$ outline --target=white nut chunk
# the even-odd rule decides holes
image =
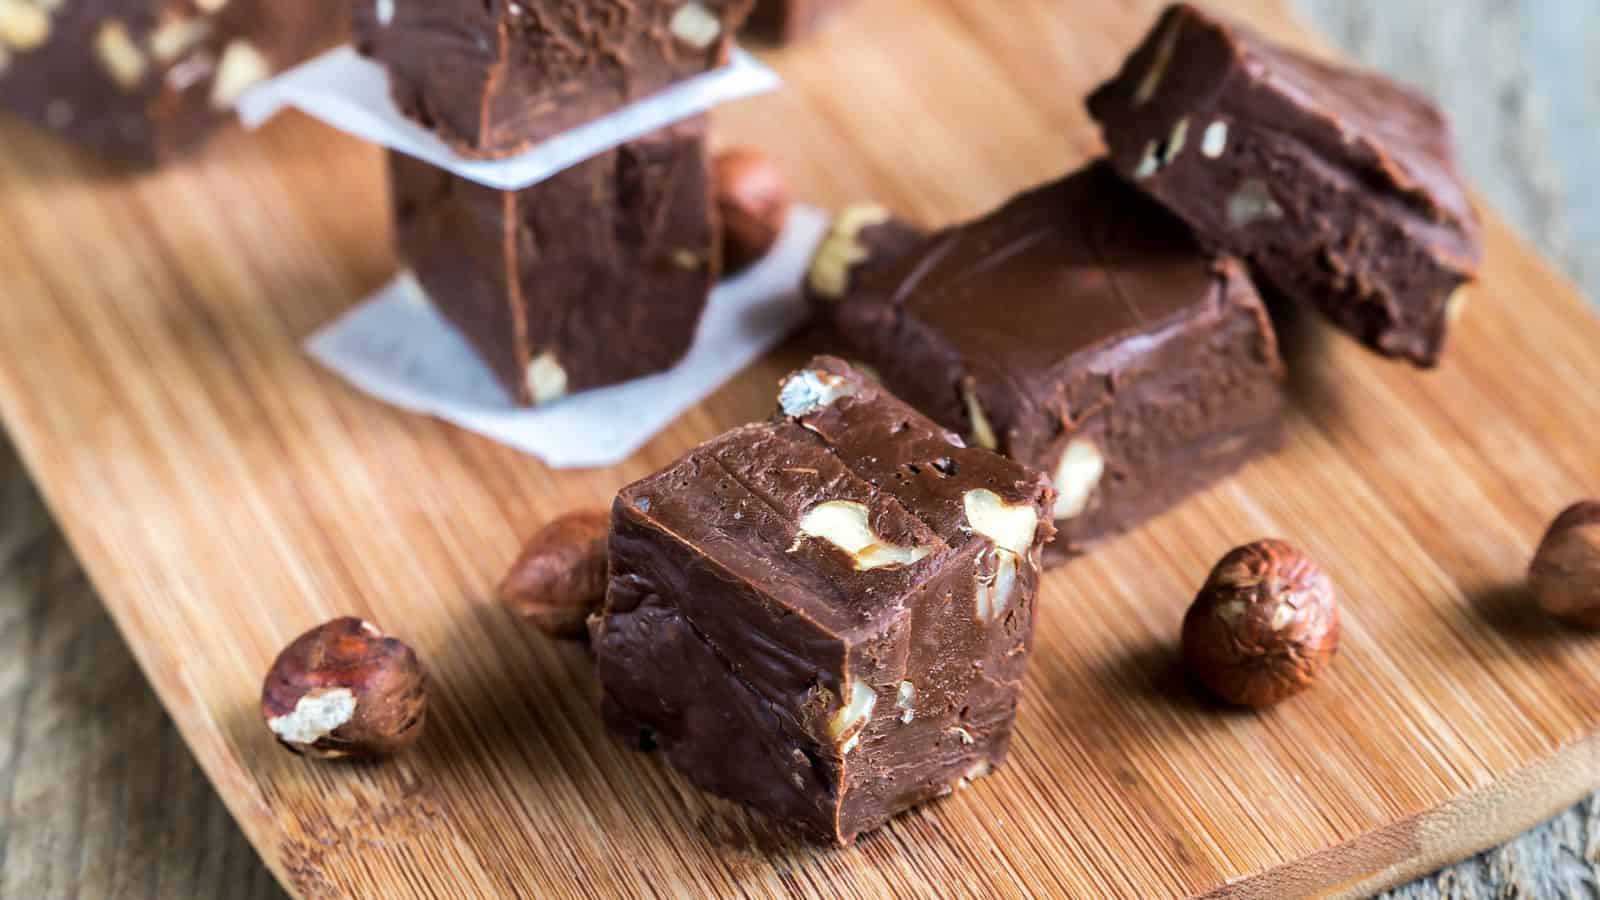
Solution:
[[[984,565],[989,571],[979,571],[975,587],[975,618],[984,623],[997,621],[1010,605],[1016,591],[1023,560],[1032,548],[1039,522],[1037,510],[1030,504],[1007,504],[998,494],[986,489],[977,489],[964,494],[964,506],[967,519],[974,532],[984,536],[996,546],[985,557]]]
[[[905,724],[909,724],[914,720],[915,712],[914,706],[916,693],[914,684],[909,681],[903,681],[898,685],[896,700],[896,707],[901,710],[900,721]]]
[[[997,547],[1024,557],[1032,548],[1039,523],[1038,513],[1032,504],[1008,504],[996,493],[986,488],[967,491],[963,498],[964,509],[967,521],[973,531],[987,538]]]
[[[855,569],[859,571],[915,564],[928,556],[932,549],[924,547],[902,547],[887,542],[873,532],[869,523],[870,513],[866,505],[851,501],[829,501],[811,508],[801,519],[799,525],[800,534],[792,550],[797,549],[805,538],[814,538],[827,541],[850,556]]]
[[[265,56],[253,46],[243,40],[235,40],[226,47],[220,60],[210,96],[210,102],[213,108],[220,110],[232,109],[243,92],[271,75],[271,68]]]
[[[1158,90],[1170,65],[1180,34],[1181,23],[1175,19],[1165,28],[1156,47],[1150,68],[1146,72],[1136,89],[1131,103],[1135,107],[1139,107],[1150,101]]]
[[[1201,151],[1204,156],[1213,159],[1220,158],[1224,153],[1227,146],[1229,130],[1228,122],[1221,120],[1215,120],[1207,127],[1202,138]]]
[[[815,370],[803,370],[790,377],[782,386],[779,397],[780,406],[786,416],[800,417],[830,406],[842,398],[855,395],[856,387],[843,377]]]
[[[1227,219],[1233,227],[1245,227],[1264,219],[1275,220],[1283,218],[1283,211],[1276,201],[1267,185],[1260,178],[1246,178],[1227,200]]]
[[[835,743],[840,744],[840,755],[848,755],[859,743],[876,705],[876,693],[864,682],[858,680],[851,683],[848,691],[850,700],[832,716],[828,723],[829,734]]]
[[[342,687],[310,692],[300,698],[290,713],[269,719],[267,723],[270,730],[282,740],[293,745],[309,745],[327,736],[350,721],[357,708],[357,700],[351,689]]]
[[[998,451],[999,447],[998,437],[979,400],[973,387],[969,386],[963,389],[963,397],[971,427],[973,441],[977,446],[993,451]]]
[[[838,299],[848,291],[850,269],[869,258],[871,252],[860,239],[862,232],[868,228],[884,224],[890,220],[891,214],[886,208],[875,204],[858,204],[846,208],[836,216],[829,231],[815,253],[808,275],[808,282],[814,294],[827,299]]]
[[[975,595],[975,618],[982,623],[996,622],[1009,607],[1016,591],[1021,560],[1019,555],[1003,548],[996,548],[987,555],[994,570],[987,574],[980,573],[976,580]]]
[[[133,41],[124,23],[115,19],[102,22],[96,33],[94,46],[96,57],[102,67],[117,85],[124,90],[134,90],[143,79],[147,69],[147,61],[144,54]]]
[[[149,35],[147,41],[151,54],[158,60],[164,63],[172,63],[191,49],[199,45],[211,34],[211,24],[204,20],[179,17],[166,20]]]
[[[568,387],[568,375],[552,352],[545,352],[536,357],[529,363],[526,374],[526,382],[533,404],[538,405],[553,401],[566,395]]]
[[[20,51],[33,50],[45,44],[51,36],[51,21],[47,12],[38,6],[24,0],[0,0],[0,47]]]
[[[714,12],[698,2],[688,2],[678,9],[670,20],[669,29],[676,37],[697,48],[704,49],[708,48],[722,35],[722,21]]]
[[[1057,495],[1052,517],[1057,520],[1071,519],[1081,515],[1087,508],[1104,475],[1105,467],[1103,456],[1093,441],[1086,438],[1077,438],[1069,443],[1058,464],[1053,480]]]

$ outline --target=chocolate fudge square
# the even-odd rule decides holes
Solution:
[[[512,193],[487,188],[397,153],[390,156],[399,255],[413,270],[437,309],[466,336],[481,358],[520,404],[535,405],[586,389],[617,383],[672,368],[688,351],[721,266],[705,141],[704,117],[683,122],[593,158],[532,187]]]
[[[733,35],[747,17],[753,0],[357,0],[354,18],[358,48],[388,68],[395,102],[410,117],[431,128],[463,156],[486,158],[505,157],[656,93],[681,80],[726,64]]]
[[[849,0],[757,0],[746,27],[747,33],[760,40],[777,44],[791,43],[803,39],[816,31],[846,4]]]
[[[933,234],[919,249],[868,275],[830,310],[840,343],[880,374],[888,388],[948,428],[1052,476],[1057,493],[1053,514],[1059,537],[1049,550],[1052,563],[1082,550],[1092,542],[1131,527],[1280,443],[1285,374],[1271,322],[1241,263],[1203,252],[1184,225],[1120,179],[1101,163],[1022,195],[980,220]]]
[[[233,117],[234,103],[245,88],[299,61],[343,32],[343,17],[326,13],[314,2],[158,0],[73,0],[65,3],[40,0],[0,0],[0,106],[37,126],[102,155],[138,166],[151,166],[185,155]]]
[[[617,732],[645,747],[656,747],[696,784],[830,841],[847,843],[908,808],[966,785],[1004,760],[1031,647],[1042,546],[1050,537],[1051,490],[1045,477],[991,452],[969,447],[841,361],[823,356],[785,380],[780,413],[767,423],[738,428],[691,451],[676,464],[623,490],[614,504],[610,586],[604,612],[590,620],[606,719]]]
[[[1449,126],[1434,105],[1381,77],[1324,62],[1271,43],[1251,30],[1183,3],[1170,7],[1118,75],[1088,99],[1120,173],[1185,219],[1208,245],[1243,257],[1266,280],[1290,297],[1312,302],[1336,324],[1382,354],[1430,367],[1439,360],[1463,284],[1474,277],[1481,255],[1479,223],[1457,172]]]

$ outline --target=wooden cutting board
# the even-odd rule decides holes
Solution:
[[[805,336],[750,370],[615,470],[558,473],[479,438],[369,401],[308,361],[298,342],[392,274],[379,153],[294,117],[256,136],[229,135],[193,166],[129,181],[10,123],[0,126],[0,411],[47,499],[149,677],[232,812],[280,879],[300,897],[357,897],[1061,894],[1101,896],[1358,894],[1399,881],[1508,837],[1600,785],[1600,641],[1559,630],[1531,610],[1520,579],[1544,524],[1570,499],[1599,493],[1600,329],[1571,288],[1491,216],[1487,270],[1444,366],[1427,374],[1377,359],[1310,319],[1290,334],[1295,402],[1287,448],[1149,525],[1050,575],[1010,763],[994,776],[842,850],[786,844],[757,817],[697,792],[655,758],[628,751],[601,729],[585,650],[549,642],[496,607],[490,591],[526,533],[566,509],[607,503],[614,490],[727,427],[766,415],[777,377],[821,343]],[[1079,166],[1099,147],[1080,100],[1154,19],[1157,3],[1116,0],[873,0],[812,45],[773,57],[790,88],[719,114],[720,140],[760,145],[783,158],[806,200],[827,205],[873,196],[934,225],[987,210],[1016,190]],[[1179,618],[1211,563],[1231,545],[1268,534],[1300,541],[1333,572],[1345,597],[1346,650],[1319,689],[1264,715],[1225,711],[1196,696],[1173,666]],[[366,616],[416,645],[436,678],[428,737],[416,751],[383,765],[316,765],[278,750],[257,717],[258,684],[275,651],[306,627],[343,613]],[[1275,0],[1236,4],[1271,32],[1306,41]]]

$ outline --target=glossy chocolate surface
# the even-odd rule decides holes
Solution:
[[[1331,320],[1382,354],[1433,366],[1442,354],[1457,289],[1475,274],[1481,254],[1478,220],[1457,171],[1449,126],[1433,104],[1388,80],[1279,47],[1246,28],[1183,3],[1170,8],[1118,75],[1089,98],[1090,112],[1100,121],[1118,171],[1188,222],[1207,245],[1240,256],[1284,294],[1316,304]]]
[[[824,839],[846,842],[916,804],[964,785],[1003,760],[1029,651],[1042,546],[1049,536],[1050,489],[1042,477],[996,454],[969,447],[839,360],[823,357],[785,381],[780,414],[771,421],[735,430],[692,451],[675,465],[621,491],[614,506],[611,585],[604,613],[591,621],[607,720],[641,746],[659,747],[671,762],[707,790],[743,801]],[[1005,522],[1004,548],[984,532]],[[830,526],[818,525],[829,509],[845,513]]]
[[[1053,558],[1138,523],[1279,442],[1283,371],[1270,321],[1240,264],[1204,253],[1181,223],[1098,164],[1019,196],[983,219],[934,234],[916,250],[865,276],[832,310],[834,328],[845,347],[880,373],[888,386],[937,421],[1055,477],[1063,500]],[[1067,481],[1088,479],[1075,490],[1060,477],[1070,451],[1073,471]]]

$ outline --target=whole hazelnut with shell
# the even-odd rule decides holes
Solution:
[[[1185,617],[1182,632],[1182,652],[1186,665],[1201,682],[1222,699],[1240,706],[1263,707],[1275,704],[1309,687],[1337,653],[1341,632],[1340,616],[1332,583],[1322,569],[1297,547],[1280,540],[1264,540],[1231,550],[1216,566]]]
[[[1565,510],[1551,525],[1541,543],[1530,567],[1529,584],[1541,608],[1549,615],[1570,626],[1587,630],[1600,630],[1600,501],[1589,500],[1577,503]]]
[[[533,534],[496,591],[503,604],[553,638],[586,639],[588,616],[602,607],[608,584],[610,513],[605,510],[583,510],[561,516]]]
[[[792,203],[792,193],[787,177],[776,161],[762,151],[746,148],[734,148],[717,155],[712,166],[714,199],[723,230],[724,272],[735,274],[755,264],[768,255],[777,242],[787,222]]]
[[[359,618],[345,617],[328,622],[301,635],[279,654],[264,682],[261,703],[265,723],[282,745],[297,753],[322,759],[379,757],[394,754],[415,742],[423,731],[426,709],[426,674],[412,649]]]

